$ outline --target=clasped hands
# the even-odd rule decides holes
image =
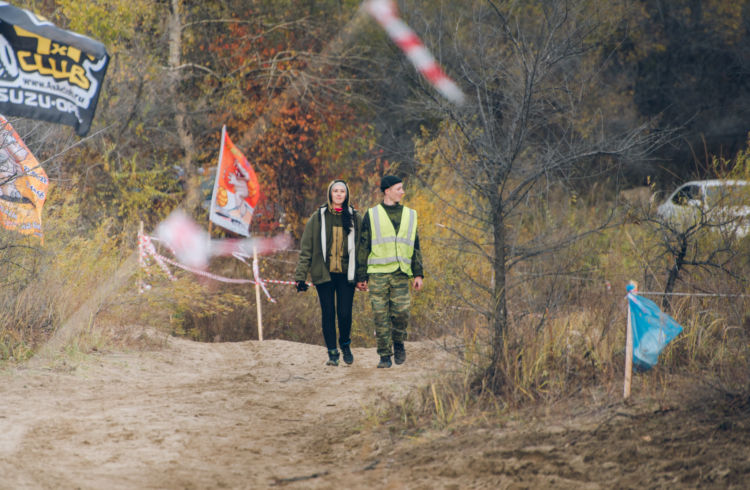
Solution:
[[[356,290],[365,292],[369,290],[368,281],[361,281],[356,283]],[[423,285],[423,278],[418,276],[414,278],[413,286],[416,291],[421,290]],[[304,281],[296,281],[296,288],[298,292],[304,292],[309,288],[308,284]]]
[[[420,275],[414,278],[413,285],[414,289],[417,291],[421,290],[423,285],[423,279]],[[360,291],[369,291],[368,285],[368,281],[362,281],[356,283],[356,289]]]

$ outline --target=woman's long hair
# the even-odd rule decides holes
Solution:
[[[353,230],[353,218],[349,203],[350,193],[348,185],[344,180],[337,179],[331,182],[328,187],[327,197],[329,210],[333,211],[332,190],[335,184],[340,183],[344,184],[346,191],[346,196],[344,201],[342,204],[342,221],[343,227],[347,235]]]

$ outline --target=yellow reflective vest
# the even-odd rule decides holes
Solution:
[[[403,205],[402,217],[397,234],[385,208],[380,204],[368,210],[371,230],[371,250],[367,262],[367,274],[378,273],[388,273],[400,270],[410,277],[412,276],[411,260],[413,255],[417,230],[417,212]]]

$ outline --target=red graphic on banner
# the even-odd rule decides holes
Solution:
[[[232,142],[224,126],[222,133],[219,160],[211,203],[210,220],[214,223],[232,232],[245,236],[249,236],[249,228],[255,208],[260,196],[260,189],[256,174],[245,156]]]

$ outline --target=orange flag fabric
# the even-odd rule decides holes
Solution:
[[[46,173],[9,122],[4,117],[0,115],[0,224],[3,228],[27,235],[33,235],[43,240],[41,220],[42,208],[45,201],[49,183]]]
[[[249,229],[254,211],[260,196],[260,189],[256,174],[245,156],[232,142],[224,125],[222,129],[219,159],[210,207],[210,221],[230,231],[243,236],[250,236]]]

